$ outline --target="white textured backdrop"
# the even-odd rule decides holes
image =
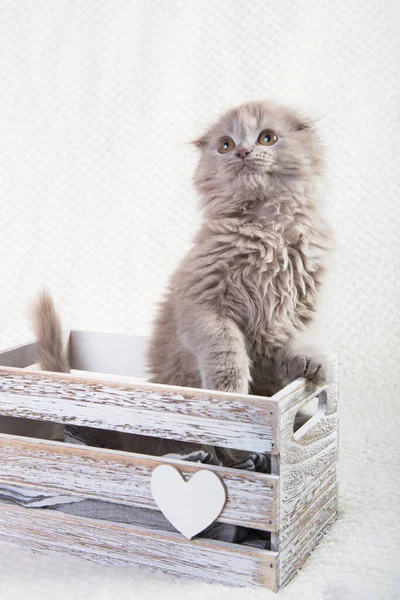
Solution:
[[[198,223],[197,201],[190,181],[197,156],[188,142],[223,109],[246,100],[271,96],[320,118],[319,128],[328,152],[328,200],[338,241],[337,266],[321,318],[325,342],[340,353],[342,364],[342,524],[336,530],[344,551],[337,553],[334,574],[348,570],[350,540],[340,535],[358,528],[359,537],[370,531],[370,538],[350,553],[375,570],[384,557],[382,581],[389,581],[390,544],[382,541],[394,523],[384,514],[372,524],[368,519],[368,503],[380,504],[389,498],[391,506],[399,490],[394,473],[399,464],[397,452],[391,459],[391,469],[382,469],[390,448],[397,440],[399,423],[396,396],[399,392],[399,207],[400,5],[396,0],[339,1],[301,0],[297,1],[91,0],[0,0],[0,241],[1,247],[0,348],[30,339],[26,315],[29,303],[43,284],[53,292],[66,326],[110,332],[148,332],[152,314],[169,276],[189,244]],[[343,599],[352,586],[371,591],[371,582],[362,572],[352,583],[324,587],[323,597]],[[331,554],[326,550],[309,579],[320,577]],[[357,514],[364,515],[358,522],[350,520]]]

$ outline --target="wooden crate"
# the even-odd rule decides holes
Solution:
[[[39,487],[46,493],[55,491],[152,509],[157,509],[150,488],[151,473],[158,464],[168,464],[177,467],[186,478],[201,469],[209,469],[221,476],[227,491],[227,501],[218,521],[271,532],[271,551],[203,538],[188,540],[178,533],[162,532],[129,525],[62,514],[44,509],[31,510],[5,503],[0,504],[0,543],[46,552],[55,552],[118,565],[139,565],[163,570],[174,574],[242,586],[265,586],[276,591],[290,580],[337,516],[337,381],[319,388],[301,378],[270,398],[160,385],[137,383],[127,380],[126,375],[146,376],[144,353],[147,343],[144,338],[72,331],[66,335],[72,369],[116,374],[112,381],[101,375],[58,374],[25,369],[35,362],[35,344],[31,343],[0,353],[0,415],[100,428],[271,454],[272,474],[265,474],[145,455],[5,434],[0,434],[0,484]],[[295,415],[313,398],[318,398],[318,411],[294,433]]]

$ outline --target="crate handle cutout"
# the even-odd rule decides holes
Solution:
[[[190,539],[205,529],[215,521],[224,508],[227,498],[226,488],[219,476],[213,472],[203,469],[194,474],[187,482],[178,469],[169,465],[160,465],[154,469],[151,479],[151,488],[154,500],[164,515],[173,526],[188,539]]]
[[[294,431],[293,436],[294,440],[298,442],[323,418],[326,412],[327,408],[327,395],[326,390],[322,390],[318,395],[310,400],[297,412],[295,416],[294,423],[295,424],[297,415],[302,412],[303,412],[305,407],[309,406],[316,399],[318,399],[318,403],[315,410],[314,414],[310,416],[302,426],[298,429]]]

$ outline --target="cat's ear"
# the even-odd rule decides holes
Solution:
[[[313,125],[311,122],[305,121],[297,124],[296,130],[300,131],[304,130],[308,130],[312,129]]]
[[[207,137],[204,135],[196,139],[191,142],[195,147],[199,149],[203,149],[207,144]]]
[[[298,116],[298,118],[296,124],[296,130],[300,131],[305,130],[312,130],[316,127],[315,126],[316,119],[312,119],[307,117],[308,116]]]

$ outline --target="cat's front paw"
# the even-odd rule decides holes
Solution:
[[[303,377],[311,381],[317,385],[321,385],[325,383],[327,379],[327,367],[323,360],[319,357],[312,357],[305,355],[303,356],[297,356],[292,359],[289,366],[289,377],[292,381],[300,377]]]

